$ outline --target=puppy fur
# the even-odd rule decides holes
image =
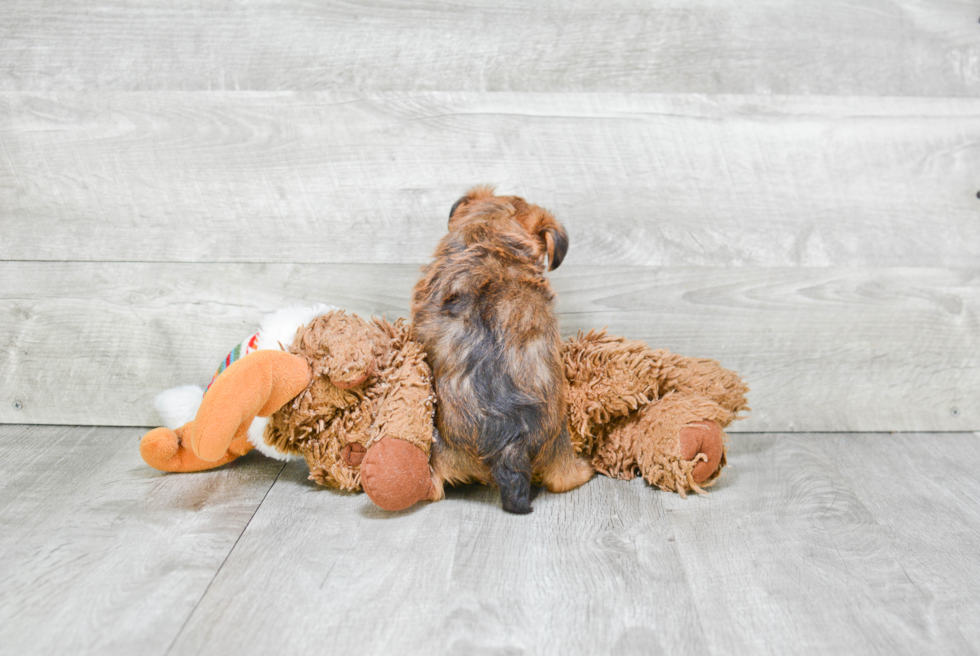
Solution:
[[[589,462],[575,455],[569,438],[563,394],[564,379],[558,323],[553,307],[555,295],[544,275],[546,266],[558,268],[569,246],[565,230],[548,211],[514,196],[496,196],[490,187],[476,187],[455,204],[450,213],[448,234],[442,239],[413,292],[413,338],[423,346],[434,375],[437,400],[436,420],[437,430],[430,456],[437,499],[442,497],[443,483],[480,482],[499,486],[504,510],[522,514],[531,512],[532,484],[543,484],[553,492],[566,491],[587,482],[594,472]]]

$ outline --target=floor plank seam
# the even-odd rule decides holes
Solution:
[[[183,633],[187,625],[197,611],[201,603],[207,595],[214,582],[222,570],[256,514],[273,488],[286,467],[287,462],[283,462],[282,466],[268,489],[248,520],[220,565],[215,572],[204,591],[188,615],[165,652],[163,656],[169,656],[180,637]]]

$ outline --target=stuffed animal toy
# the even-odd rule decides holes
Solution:
[[[428,454],[433,432],[433,403],[431,374],[419,345],[408,339],[408,327],[401,321],[367,320],[323,304],[312,308],[287,308],[265,318],[260,331],[234,349],[219,368],[206,392],[192,385],[172,389],[157,396],[156,405],[169,427],[153,429],[143,437],[140,447],[142,458],[154,468],[174,472],[200,471],[222,465],[254,449],[280,460],[302,456],[310,468],[310,479],[323,486],[353,491],[364,489],[378,506],[390,510],[402,509],[431,493]]]
[[[140,451],[147,464],[164,471],[198,471],[220,466],[255,448],[272,457],[302,456],[310,467],[310,479],[324,486],[348,490],[363,489],[374,503],[387,510],[401,510],[421,500],[441,498],[430,478],[428,455],[434,431],[432,380],[419,345],[408,338],[409,328],[402,322],[368,321],[325,305],[310,309],[281,311],[263,322],[261,331],[228,354],[205,395],[199,388],[175,388],[158,396],[157,408],[173,427],[196,411],[196,417],[175,430],[160,427],[144,435]],[[726,437],[723,430],[746,406],[747,388],[738,376],[711,360],[689,358],[595,330],[562,342],[570,436],[576,451],[587,457],[601,474],[628,480],[641,474],[651,485],[684,495],[713,485],[726,463]]]

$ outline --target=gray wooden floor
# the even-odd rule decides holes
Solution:
[[[146,468],[135,449],[141,429],[14,426],[0,426],[0,645],[4,654],[268,654],[272,653],[597,654],[977,653],[980,649],[980,497],[975,479],[980,463],[980,435],[972,433],[890,434],[739,434],[731,439],[731,466],[709,496],[683,499],[648,487],[600,477],[571,494],[541,494],[527,518],[505,514],[494,491],[476,486],[451,491],[446,501],[390,515],[378,510],[362,495],[347,495],[316,488],[299,462],[286,465],[252,454],[221,470],[170,476]]]

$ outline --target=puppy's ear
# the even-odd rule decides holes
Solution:
[[[569,245],[568,237],[564,228],[549,211],[539,206],[531,205],[519,197],[509,197],[510,201],[517,213],[517,219],[532,237],[536,237],[544,248],[549,264],[549,270],[555,270],[562,263]]]
[[[453,205],[450,211],[449,215],[449,219],[452,219],[456,211],[462,203],[468,200],[468,196],[463,196],[458,199]]]
[[[549,270],[554,270],[559,267],[563,260],[567,251],[569,243],[567,235],[563,227],[555,221],[553,224],[547,227],[542,231],[545,243],[549,264]]]

